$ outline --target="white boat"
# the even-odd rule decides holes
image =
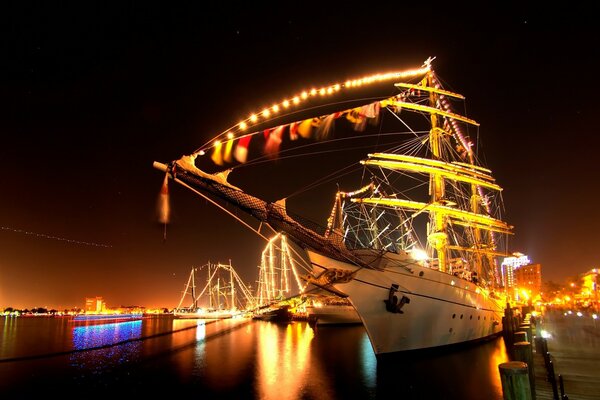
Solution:
[[[290,240],[306,249],[314,273],[305,277],[307,281],[338,296],[348,298],[365,327],[376,355],[431,348],[477,341],[499,334],[507,300],[501,287],[497,257],[508,255],[503,237],[511,234],[512,227],[502,220],[501,188],[476,154],[477,145],[467,134],[469,129],[477,129],[478,123],[453,111],[452,104],[461,103],[465,97],[444,89],[428,59],[423,66],[414,70],[373,76],[332,85],[315,92],[323,96],[376,82],[380,86],[392,81],[398,93],[362,105],[313,118],[311,123],[321,126],[344,114],[356,127],[370,121],[379,122],[379,111],[384,111],[404,130],[394,132],[396,140],[383,151],[371,152],[361,161],[363,182],[357,182],[354,191],[338,192],[326,227],[310,226],[287,212],[284,201],[266,202],[229,183],[228,177],[234,168],[212,174],[198,168],[196,159],[222,143],[217,141],[167,165],[155,162],[155,166],[177,182],[243,210],[275,230],[286,232]],[[225,132],[230,144],[247,135],[257,120],[265,124],[280,105],[254,115]],[[295,104],[314,94],[311,90],[293,98]],[[290,136],[293,127],[303,122],[295,120],[289,124]],[[281,108],[291,105],[283,101]]]

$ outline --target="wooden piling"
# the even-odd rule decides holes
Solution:
[[[516,342],[513,347],[514,357],[515,361],[520,361],[526,363],[528,370],[528,375],[529,379],[532,398],[535,398],[535,377],[534,362],[532,348],[531,343],[527,342]]]
[[[499,364],[499,371],[501,379],[504,400],[533,400],[532,396],[528,374],[528,368],[526,363],[518,361],[511,361],[505,363]]]
[[[505,314],[502,320],[503,328],[503,332],[506,343],[510,346],[514,342],[514,338],[513,338],[515,330],[515,317],[511,308],[507,305],[505,310]]]
[[[513,337],[514,343],[521,342],[528,342],[527,332],[522,330],[520,331],[515,332]]]
[[[527,332],[527,340],[531,342],[532,340],[532,330],[531,325],[526,323],[522,323],[521,325],[520,323],[519,329],[516,331],[523,331]]]

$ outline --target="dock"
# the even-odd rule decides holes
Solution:
[[[509,351],[511,361],[499,365],[505,400],[523,399],[580,400],[600,399],[600,324],[596,311],[548,311],[541,315],[526,314],[524,318],[520,312],[507,308],[503,321],[505,342]]]
[[[534,358],[536,395],[536,399],[556,399],[585,400],[600,399],[600,321],[594,318],[590,312],[582,313],[559,311],[546,312],[539,327],[544,331],[543,336],[547,336],[546,343],[557,386],[553,389],[551,382],[548,378],[551,373],[546,366],[543,351],[534,350]]]

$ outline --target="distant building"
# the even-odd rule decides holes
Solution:
[[[505,288],[511,288],[515,287],[514,271],[521,266],[531,264],[529,257],[521,253],[513,253],[513,257],[505,257],[501,265],[501,269],[500,273],[502,284]]]
[[[535,297],[537,295],[541,293],[542,287],[541,264],[537,263],[536,264],[532,264],[520,266],[513,271],[514,275],[514,284],[520,289],[524,289],[531,293],[531,296]]]
[[[90,298],[86,298],[85,305],[85,312],[98,313],[104,312],[106,308],[105,301],[104,303],[103,297],[94,297]]]
[[[594,302],[598,302],[598,274],[599,270],[595,268],[581,275],[582,286],[580,295],[581,299],[584,303]]]

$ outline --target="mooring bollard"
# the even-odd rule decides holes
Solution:
[[[532,337],[532,328],[530,324],[528,324],[522,323],[524,324],[520,324],[519,329],[516,331],[523,331],[527,332],[527,335],[528,341],[531,341]]]
[[[501,379],[504,400],[532,400],[532,396],[528,374],[527,364],[519,361],[513,361],[499,364],[499,371]]]
[[[514,343],[521,342],[528,342],[527,332],[525,331],[519,331],[514,333]]]
[[[534,363],[531,343],[527,342],[516,342],[513,349],[514,353],[514,360],[519,361],[526,363],[528,367],[528,373],[531,392],[533,398],[535,398],[535,378]]]

